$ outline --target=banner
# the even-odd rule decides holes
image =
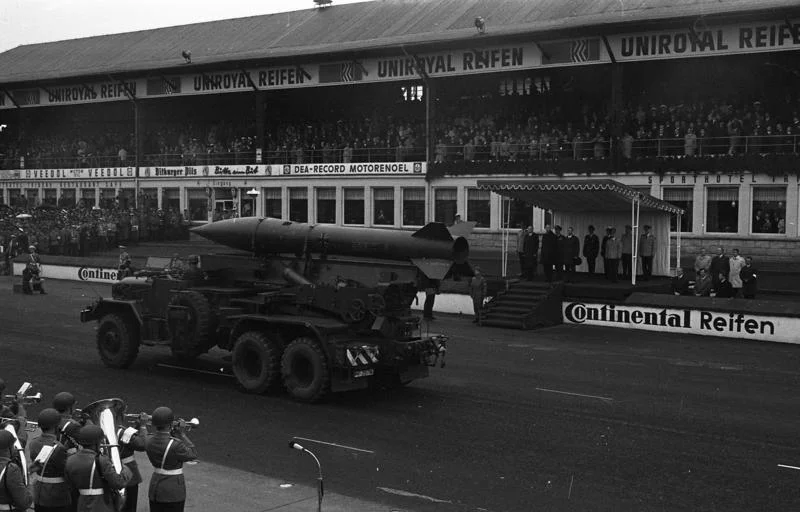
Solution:
[[[742,313],[720,312],[696,309],[680,309],[574,302],[562,302],[563,323],[665,332],[678,333],[796,344],[800,343],[800,318],[757,315]]]
[[[703,22],[690,24],[684,29],[608,36],[608,41],[614,57],[619,61],[639,61],[657,59],[669,59],[718,55],[741,54],[793,50],[800,48],[800,24],[792,22],[791,26],[784,21],[757,23],[745,23],[738,25],[710,26]]]
[[[41,277],[45,279],[49,279],[90,282],[112,284],[117,282],[117,269],[88,266],[72,266],[48,265],[42,264]],[[14,262],[13,267],[13,272],[14,276],[21,276],[27,264]]]
[[[426,171],[426,163],[422,162],[390,162],[388,163],[359,163],[309,164],[295,164],[279,166],[272,166],[277,174],[279,172],[284,175],[391,175],[402,174],[423,175]]]
[[[224,165],[140,167],[140,178],[146,179],[159,178],[169,179],[182,178],[210,178],[244,178],[294,176],[367,175],[425,175],[427,164],[423,162],[382,162],[380,163],[352,163],[261,165]],[[135,167],[120,168],[72,169],[26,169],[10,171],[0,171],[0,180],[41,181],[65,180],[132,179],[136,177]]]

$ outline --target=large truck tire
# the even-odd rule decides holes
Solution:
[[[101,359],[106,366],[114,368],[128,368],[135,360],[138,354],[140,342],[138,328],[132,320],[121,315],[115,314],[107,314],[101,318],[96,334],[97,348]]]
[[[237,381],[244,391],[259,394],[264,393],[275,387],[280,381],[280,368],[281,364],[280,353],[280,345],[267,337],[264,333],[257,331],[246,331],[236,339],[232,353],[232,368]]]
[[[185,329],[179,329],[181,335],[176,338],[173,333],[171,348],[172,354],[175,358],[183,360],[191,360],[207,351],[209,347],[210,329],[210,307],[207,299],[202,294],[192,291],[188,291],[176,295],[172,300],[172,304],[187,308],[188,314]]]
[[[330,390],[330,372],[326,356],[316,340],[308,337],[299,337],[291,342],[284,351],[281,361],[281,369],[284,385],[292,398],[299,401],[308,402],[316,402],[325,398]]]

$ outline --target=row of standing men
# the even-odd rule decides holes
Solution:
[[[521,229],[517,238],[517,250],[523,278],[534,281],[539,261],[542,265],[545,280],[551,284],[555,273],[556,280],[573,281],[576,267],[582,263],[581,254],[586,260],[589,275],[595,275],[597,255],[603,258],[606,278],[613,282],[618,281],[620,262],[622,267],[622,278],[630,278],[632,270],[633,236],[631,226],[625,226],[625,232],[620,239],[616,234],[616,228],[608,226],[602,241],[596,236],[594,226],[590,225],[584,239],[582,252],[579,238],[575,235],[572,227],[568,227],[566,235],[562,234],[562,227],[557,225],[553,228],[548,224],[541,239],[531,226]],[[645,225],[639,241],[638,249],[644,281],[652,277],[652,268],[656,247],[656,240],[650,225]]]
[[[137,510],[138,486],[142,478],[134,456],[135,451],[145,452],[154,468],[148,491],[151,512],[183,512],[185,503],[186,490],[182,464],[198,459],[195,447],[186,434],[185,425],[176,426],[173,412],[167,407],[157,407],[149,418],[154,432],[149,433],[146,426],[148,415],[143,413],[129,429],[118,427],[117,434],[122,465],[121,472],[116,472],[111,459],[102,451],[105,435],[102,429],[88,421],[83,424],[76,417],[74,395],[63,391],[54,397],[52,408],[43,409],[36,418],[42,435],[31,440],[28,448],[32,462],[29,467],[30,485],[25,484],[25,470],[15,452],[15,436],[6,430],[0,430],[0,511],[23,511],[33,507],[36,512],[116,512]],[[3,405],[0,416],[17,419],[17,437],[24,447],[27,440],[25,411],[22,404],[16,404],[15,411]],[[122,425],[125,418],[116,418],[117,426]]]

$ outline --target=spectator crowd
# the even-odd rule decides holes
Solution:
[[[63,256],[85,256],[115,248],[120,244],[133,244],[146,241],[181,240],[188,239],[189,223],[181,213],[173,209],[165,211],[154,208],[140,210],[115,207],[103,208],[96,207],[88,208],[82,204],[70,209],[51,207],[24,208],[0,206],[0,261],[2,273],[10,273],[12,260],[19,255],[27,252],[32,245],[39,254]]]
[[[605,101],[569,106],[542,96],[487,97],[473,103],[455,102],[438,106],[432,127],[434,162],[469,161],[518,161],[544,159],[598,159],[618,155],[625,159],[648,157],[681,157],[779,153],[797,153],[800,130],[800,100],[790,95],[779,101],[728,101],[710,96],[706,101],[671,103],[634,102],[621,110],[616,123]],[[369,116],[343,110],[313,118],[293,114],[291,120],[279,118],[267,120],[263,144],[258,143],[254,121],[196,120],[180,122],[166,117],[148,125],[143,143],[143,165],[255,164],[257,147],[265,148],[261,161],[269,164],[377,161],[426,160],[425,118],[420,108],[390,105],[383,111],[376,109]],[[0,145],[0,168],[35,168],[94,167],[132,165],[134,140],[130,122],[80,122],[74,127],[64,120],[24,130],[16,141]],[[613,137],[615,126],[620,126],[621,136]]]

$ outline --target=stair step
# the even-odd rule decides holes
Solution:
[[[516,329],[523,329],[524,325],[522,321],[518,320],[514,321],[510,320],[496,319],[490,319],[488,318],[481,321],[482,326],[498,327],[502,327]]]
[[[498,313],[521,314],[528,314],[532,313],[535,308],[532,306],[511,306],[502,304],[499,304],[484,308],[485,313]]]
[[[525,299],[513,298],[511,299],[503,297],[497,299],[494,303],[498,304],[502,304],[512,306],[523,306],[530,307],[535,305],[542,301],[546,296],[540,296],[535,298]]]
[[[517,312],[490,311],[486,313],[485,318],[490,319],[500,319],[515,320],[521,322],[524,317],[528,314],[523,315]],[[526,312],[529,314],[531,312]]]

